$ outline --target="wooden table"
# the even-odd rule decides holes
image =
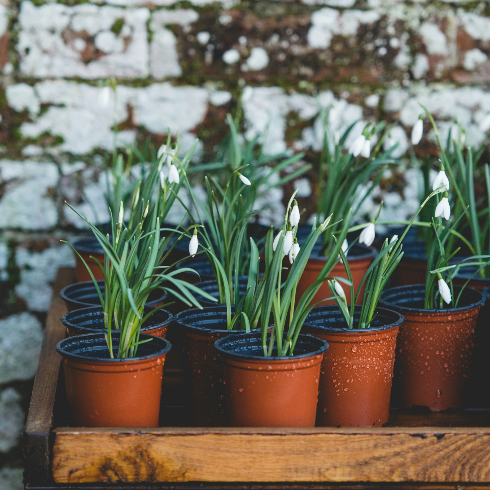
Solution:
[[[157,429],[94,429],[70,427],[68,423],[61,359],[55,349],[56,343],[65,337],[65,329],[59,320],[66,309],[58,294],[62,287],[73,281],[73,270],[61,269],[58,274],[49,313],[25,431],[26,488],[31,489],[186,489],[280,489],[320,489],[343,488],[383,489],[412,488],[425,489],[490,488],[490,412],[486,410],[465,410],[452,413],[415,414],[408,411],[392,410],[388,427],[379,428],[322,428],[302,429],[161,427]],[[185,410],[170,403],[165,420],[179,420],[173,416],[180,413],[185,418]]]

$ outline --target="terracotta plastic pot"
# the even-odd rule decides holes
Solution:
[[[240,427],[314,427],[315,423],[321,362],[328,345],[325,341],[306,335],[299,335],[293,357],[264,357],[260,333],[231,335],[216,341],[215,347],[220,354],[224,364],[227,416],[231,426]]]
[[[376,256],[377,252],[363,245],[355,245],[349,250],[348,261],[352,276],[354,286],[356,291],[361,282],[364,275]],[[297,288],[296,298],[300,298],[306,290],[317,278],[327,259],[327,258],[313,252],[308,261]],[[324,282],[313,299],[313,303],[321,302],[321,300],[332,296],[327,282]],[[334,267],[330,275],[347,279],[347,275],[344,267],[342,263],[338,262]],[[336,304],[333,300],[321,303],[325,305]],[[363,297],[363,290],[359,297],[359,302],[361,302]]]
[[[150,340],[138,346],[138,357],[130,359],[110,359],[104,334],[89,334],[65,339],[58,343],[56,348],[63,358],[67,398],[72,424],[79,427],[158,427],[162,384],[162,379],[165,357],[172,345],[162,338],[141,334],[139,340]],[[113,344],[118,346],[119,334],[112,334]]]
[[[464,288],[458,307],[439,310],[423,310],[425,285],[417,285],[388,289],[382,293],[381,302],[387,308],[394,309],[404,315],[405,321],[400,330],[397,347],[397,359],[395,371],[395,382],[400,402],[402,407],[422,406],[434,411],[441,411],[450,408],[459,408],[465,406],[467,399],[467,391],[471,366],[477,318],[484,301],[483,294],[470,288]],[[460,288],[454,287],[455,295],[459,294]]]
[[[80,255],[90,268],[96,280],[103,280],[103,276],[102,272],[95,261],[91,257],[91,256],[97,259],[103,266],[104,262],[104,253],[98,241],[95,237],[84,237],[76,240],[72,242],[72,245],[79,254],[74,253],[76,262],[75,271],[77,282],[90,281],[92,280],[90,275],[86,267],[78,255]]]
[[[388,423],[396,341],[399,328],[404,318],[398,313],[381,308],[376,309],[377,314],[369,329],[345,329],[345,321],[337,306],[315,307],[305,320],[305,328],[307,332],[328,342],[330,347],[322,362],[320,381],[317,426],[337,426],[358,427],[381,426]],[[356,307],[356,317],[359,313],[361,307]]]
[[[240,329],[235,331],[226,329],[226,307],[221,305],[216,307],[207,307],[201,310],[197,309],[191,309],[177,314],[175,320],[185,337],[186,345],[184,350],[185,356],[185,367],[189,376],[192,394],[192,404],[196,426],[226,426],[226,418],[224,402],[223,366],[214,347],[215,341],[231,334],[241,333]]]
[[[390,285],[394,287],[409,285],[420,284],[425,283],[427,270],[427,266],[426,243],[416,242],[403,243],[404,256],[393,273],[390,279]]]
[[[60,296],[65,303],[69,311],[74,311],[83,308],[94,306],[101,306],[99,296],[92,280],[73,284],[61,289]],[[168,292],[160,289],[156,289],[150,293],[146,306],[152,307],[164,305],[168,298]],[[102,295],[104,296],[105,292],[104,280],[97,281]]]
[[[97,307],[91,307],[73,311],[66,314],[62,317],[61,321],[67,328],[68,336],[72,336],[105,332],[104,323],[104,314],[101,306]],[[167,311],[162,309],[154,312],[145,322],[140,332],[149,335],[153,335],[158,337],[165,338],[169,324],[173,321],[173,315]],[[146,316],[152,309],[147,307],[144,312]]]

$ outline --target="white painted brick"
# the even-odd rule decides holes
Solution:
[[[48,229],[56,225],[58,221],[57,209],[53,200],[48,194],[49,189],[56,187],[59,177],[56,165],[49,163],[40,163],[32,161],[22,161],[0,160],[0,181],[5,183],[5,191],[0,201],[0,228],[18,228],[26,230],[39,230]]]
[[[78,83],[58,80],[40,82],[33,87],[37,98],[36,104],[44,104],[48,106],[46,111],[30,122],[23,123],[20,128],[24,137],[35,138],[45,133],[63,137],[63,143],[59,145],[60,150],[76,154],[86,154],[98,148],[110,150],[113,146],[113,134],[112,129],[114,121],[121,123],[128,118],[128,106],[133,107],[133,121],[138,126],[144,126],[149,132],[166,134],[169,127],[174,131],[179,131],[183,137],[201,123],[206,115],[209,101],[213,99],[214,89],[187,86],[175,87],[168,83],[155,84],[142,88],[136,88],[119,85],[117,89],[117,106],[114,114],[114,98],[110,98],[109,104],[101,104],[101,95],[105,89]],[[133,143],[135,139],[135,130],[126,130],[118,133],[118,145]],[[229,93],[221,90],[220,97],[223,101],[231,99]],[[14,104],[21,105],[19,100],[14,98]]]
[[[20,269],[20,283],[15,287],[16,294],[24,300],[31,311],[44,312],[48,310],[52,295],[52,290],[51,285],[55,278],[59,267],[74,267],[75,262],[72,249],[66,244],[50,247],[41,252],[32,252],[20,246],[16,251],[16,263]]]
[[[20,27],[18,49],[20,56],[20,70],[24,74],[40,78],[49,77],[78,77],[87,79],[114,76],[125,78],[139,78],[148,76],[149,53],[146,23],[150,14],[147,8],[130,9],[84,4],[71,7],[58,4],[47,4],[37,7],[28,1],[22,1],[18,22]],[[78,39],[83,39],[87,36],[95,36],[96,43],[103,49],[101,56],[86,63],[83,58]],[[109,30],[118,19],[123,19],[128,35],[124,36],[124,29],[117,37]]]
[[[43,330],[40,321],[32,314],[25,312],[18,314],[9,316],[8,318],[0,320],[0,384],[4,384],[16,381],[30,380],[35,374],[43,336]]]

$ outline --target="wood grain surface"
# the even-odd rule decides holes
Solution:
[[[77,429],[61,428],[56,430],[53,452],[53,474],[55,482],[64,483],[93,482],[187,482],[191,481],[222,482],[442,482],[490,483],[490,428],[427,428],[422,430],[413,428],[345,429],[218,429],[178,429],[166,428],[142,430],[120,429]]]
[[[61,268],[58,272],[53,291],[53,296],[46,323],[46,328],[40,355],[37,372],[34,383],[25,430],[24,443],[24,456],[26,463],[26,480],[39,482],[52,480],[50,454],[50,435],[52,427],[54,406],[61,358],[57,353],[55,348],[57,343],[65,337],[66,328],[62,324],[60,319],[67,311],[65,304],[59,296],[60,290],[74,281],[74,269]]]

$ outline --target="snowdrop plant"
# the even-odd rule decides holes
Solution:
[[[343,315],[349,329],[357,328],[362,329],[369,328],[376,314],[376,309],[381,295],[387,283],[403,256],[402,245],[404,238],[426,204],[435,196],[441,192],[443,188],[437,188],[423,202],[416,213],[408,224],[401,237],[395,236],[385,240],[379,253],[363,277],[356,292],[354,288],[351,271],[344,252],[340,250],[341,255],[349,283],[349,293],[346,295],[342,285],[334,279],[328,281],[329,288]],[[374,224],[379,216],[381,206],[375,219],[364,228],[361,235],[364,233],[364,240],[374,238]],[[365,289],[360,311],[359,323],[354,324],[356,305],[364,285]]]
[[[334,228],[331,215],[317,226],[315,222],[310,233],[300,248],[295,239],[297,226],[291,227],[291,214],[294,208],[293,204],[294,194],[288,205],[283,226],[274,240],[272,229],[268,233],[266,241],[265,254],[265,271],[259,282],[259,286],[263,288],[263,295],[261,299],[261,322],[262,344],[264,356],[290,356],[294,354],[294,349],[306,317],[314,306],[313,299],[324,281],[330,279],[330,274],[337,261],[337,256],[340,252],[342,243],[345,239],[352,216],[352,209],[348,212],[332,252],[315,281],[308,288],[300,298],[296,297],[297,286],[315,244],[322,233],[330,233]],[[292,264],[286,280],[282,283],[283,259],[288,254]],[[272,316],[272,331],[269,330]]]
[[[160,218],[156,212],[150,214],[148,201],[132,228],[123,223],[123,204],[121,201],[117,221],[111,217],[112,234],[103,235],[96,227],[69,205],[89,226],[104,251],[104,264],[93,258],[103,274],[105,291],[103,296],[91,270],[80,255],[95,285],[104,313],[104,326],[107,330],[106,341],[110,356],[113,359],[115,355],[111,332],[116,330],[120,332],[120,339],[117,351],[117,358],[129,358],[137,356],[141,326],[158,308],[153,309],[145,315],[145,307],[149,294],[157,289],[166,290],[189,306],[202,308],[194,296],[196,293],[214,301],[212,297],[197,287],[179,278],[178,274],[185,272],[195,272],[190,269],[172,270],[171,266],[163,265],[171,250],[168,250],[170,237],[161,237]],[[136,220],[136,209],[131,209],[131,217]]]
[[[392,127],[385,128],[385,123],[371,124],[366,126],[362,135],[358,137],[350,147],[346,149],[346,142],[356,123],[352,124],[339,138],[334,136],[328,122],[328,110],[324,115],[324,130],[323,145],[320,162],[317,213],[320,218],[332,214],[332,223],[338,223],[334,226],[342,227],[341,221],[349,209],[354,208],[354,215],[380,182],[384,171],[388,165],[398,163],[391,155],[397,145],[383,151],[383,143]],[[323,235],[323,253],[328,256],[335,244],[330,232]],[[365,193],[360,197],[360,188],[366,188]],[[377,138],[377,143],[371,148],[371,141]]]

